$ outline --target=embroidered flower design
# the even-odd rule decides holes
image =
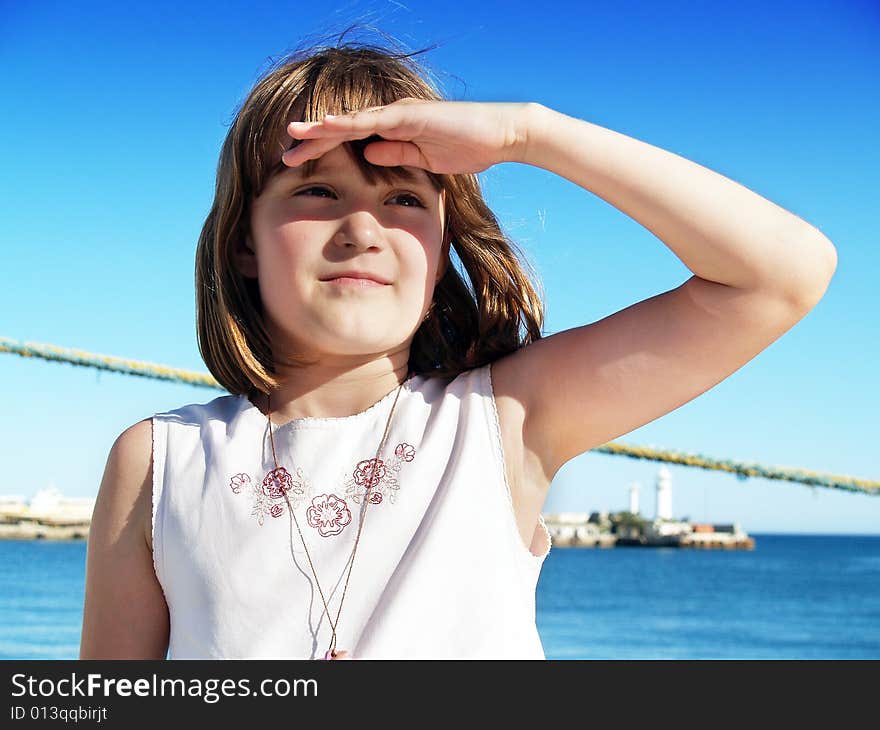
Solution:
[[[306,513],[309,526],[316,528],[323,537],[339,534],[352,520],[352,516],[345,501],[334,494],[323,494],[314,498]]]
[[[352,515],[346,500],[334,494],[324,494],[314,497],[311,483],[299,466],[293,475],[282,466],[269,471],[262,480],[253,480],[249,474],[241,472],[233,475],[229,481],[229,487],[234,494],[249,493],[252,500],[252,516],[256,517],[258,524],[262,526],[267,515],[276,518],[285,513],[289,501],[292,510],[297,510],[302,503],[311,500],[306,512],[308,524],[325,537],[339,535],[352,520]],[[395,448],[392,456],[384,459],[376,458],[357,461],[350,478],[343,482],[346,497],[359,504],[366,498],[375,506],[387,500],[395,504],[400,484],[397,478],[402,465],[415,459],[415,448],[407,443],[400,443]]]
[[[347,497],[360,504],[366,495],[369,481],[369,504],[380,504],[387,495],[391,504],[396,503],[396,496],[400,486],[397,476],[403,463],[410,462],[415,458],[415,448],[407,443],[400,443],[395,448],[393,456],[385,460],[379,459],[369,459],[358,462],[353,472],[352,478],[345,483]],[[374,468],[375,472],[370,480],[370,472]]]
[[[269,472],[263,480],[262,485],[262,489],[264,494],[271,499],[282,499],[285,493],[291,489],[293,485],[293,481],[289,472],[283,467],[279,467]]]
[[[262,481],[252,481],[250,476],[245,473],[236,474],[230,480],[230,487],[233,493],[238,494],[249,484],[252,501],[252,515],[256,517],[259,525],[263,526],[266,515],[278,517],[284,513],[288,500],[294,510],[303,501],[311,495],[311,485],[304,475],[301,468],[297,468],[294,477],[285,468],[279,467],[268,472]]]
[[[253,509],[252,507],[251,515],[256,516],[259,525],[262,526],[264,522],[264,517],[270,508],[259,495],[258,495],[254,502]]]
[[[249,475],[245,473],[240,473],[233,476],[230,481],[230,487],[234,494],[240,493],[243,486],[247,484],[251,481]]]
[[[358,463],[354,471],[354,476],[355,482],[359,485],[366,485],[367,481],[370,480],[370,487],[375,487],[386,474],[386,468],[384,462],[380,459],[373,459],[363,460]]]
[[[403,461],[410,462],[414,459],[415,454],[415,450],[413,446],[405,443],[401,443],[396,448],[394,453],[396,457],[403,460]]]

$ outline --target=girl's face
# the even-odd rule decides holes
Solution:
[[[342,144],[319,157],[314,175],[307,179],[300,168],[287,168],[273,177],[251,208],[249,251],[240,251],[238,261],[244,276],[257,278],[274,351],[311,357],[373,355],[407,349],[430,304],[436,282],[443,274],[448,258],[443,242],[444,199],[421,168],[409,168],[417,177],[412,181],[397,179],[369,184]],[[350,271],[366,272],[384,283],[331,280]]]

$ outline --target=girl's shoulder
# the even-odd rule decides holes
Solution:
[[[225,420],[230,419],[250,403],[245,395],[236,395],[228,394],[213,399],[209,401],[188,403],[174,408],[154,413],[151,419],[177,423],[183,425],[202,425],[210,420],[220,419]]]
[[[110,533],[133,518],[142,528],[140,532],[149,547],[151,542],[149,526],[152,494],[153,444],[152,418],[146,418],[128,427],[119,434],[110,448],[97,498],[91,528],[97,527],[96,531],[105,530]]]

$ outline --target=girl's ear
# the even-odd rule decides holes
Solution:
[[[258,277],[257,260],[252,241],[248,234],[244,239],[240,239],[236,245],[235,260],[240,273],[246,278],[256,279]]]

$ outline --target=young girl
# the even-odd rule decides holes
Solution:
[[[229,395],[152,416],[123,431],[111,448],[91,525],[80,658],[545,658],[535,622],[535,587],[551,541],[540,514],[552,479],[565,462],[680,407],[732,374],[797,323],[821,299],[836,266],[836,249],[816,228],[736,183],[670,152],[535,103],[485,103],[444,101],[410,56],[360,43],[295,54],[258,82],[240,109],[221,150],[215,198],[198,243],[196,270],[199,345],[208,368]],[[593,323],[542,338],[542,301],[482,196],[475,174],[503,161],[536,165],[564,177],[633,217],[669,246],[694,274],[683,284]]]

